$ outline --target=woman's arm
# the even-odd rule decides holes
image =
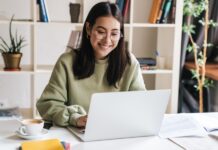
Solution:
[[[132,64],[131,65],[132,69],[131,69],[133,72],[133,76],[130,86],[129,90],[131,91],[146,90],[146,89],[143,78],[140,66],[137,60],[134,55],[131,55],[132,60]]]
[[[67,106],[68,100],[69,100],[67,96],[69,91],[67,89],[67,72],[65,64],[66,63],[68,63],[63,60],[66,60],[64,56],[65,55],[62,55],[57,62],[52,73],[50,80],[48,84],[44,90],[41,96],[36,105],[39,112],[43,119],[53,122],[57,125],[63,126],[72,125],[76,126],[77,122],[75,121],[82,116],[86,115],[86,113],[82,106],[76,105]]]

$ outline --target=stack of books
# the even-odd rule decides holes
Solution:
[[[151,8],[148,22],[151,23],[174,23],[175,21],[175,16],[176,4],[176,0],[153,0],[152,6]]]
[[[138,61],[142,70],[152,70],[156,69],[156,60],[152,58],[142,57],[136,59],[138,60]]]
[[[71,32],[71,34],[68,41],[67,47],[72,49],[76,49],[80,48],[82,35],[82,31],[78,31],[74,30]]]
[[[3,117],[21,117],[21,113],[20,112],[19,107],[15,106],[13,107],[0,107],[0,118]]]

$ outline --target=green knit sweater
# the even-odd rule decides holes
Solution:
[[[61,55],[56,64],[53,70],[50,80],[37,103],[37,108],[40,114],[44,120],[53,122],[57,125],[63,126],[72,125],[76,125],[76,120],[81,116],[85,115],[89,108],[91,95],[94,93],[101,92],[124,91],[145,90],[145,86],[139,65],[135,57],[131,53],[131,65],[128,65],[121,79],[117,88],[108,85],[106,77],[106,71],[108,64],[107,59],[103,60],[96,60],[94,73],[90,77],[83,79],[78,80],[74,75],[72,70],[74,54],[73,52],[69,52]]]

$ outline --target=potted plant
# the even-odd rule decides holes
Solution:
[[[6,42],[6,40],[2,39],[4,38],[0,36],[0,51],[2,54],[5,65],[4,70],[7,71],[17,71],[21,70],[20,65],[20,61],[22,56],[21,49],[22,48],[25,46],[25,38],[20,35],[18,38],[17,32],[17,30],[14,36],[12,33],[12,24],[14,16],[12,16],[12,17],[9,24],[9,30],[10,42]]]

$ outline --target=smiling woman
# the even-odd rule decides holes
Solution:
[[[143,80],[139,64],[134,55],[129,52],[124,46],[124,30],[122,14],[119,9],[115,4],[108,2],[100,2],[91,9],[87,17],[83,29],[81,48],[64,54],[59,58],[55,66],[49,82],[41,96],[40,100],[37,103],[37,107],[40,114],[44,120],[53,122],[58,125],[63,126],[72,125],[78,127],[85,127],[87,118],[86,112],[89,110],[90,99],[93,93],[118,91],[132,91],[145,90],[145,86]]]
[[[99,17],[96,21],[95,25],[91,28],[89,23],[87,23],[87,32],[90,38],[90,41],[92,45],[94,52],[95,58],[98,59],[104,59],[111,51],[115,49],[118,44],[118,42],[120,38],[120,23],[113,17]]]
[[[114,17],[110,16],[106,17],[99,17],[96,21],[95,25],[92,27],[89,26],[91,25],[87,22],[86,26],[87,32],[90,38],[90,41],[92,45],[94,52],[95,58],[98,59],[103,59],[114,49],[115,49],[118,44],[120,37],[120,23]]]

